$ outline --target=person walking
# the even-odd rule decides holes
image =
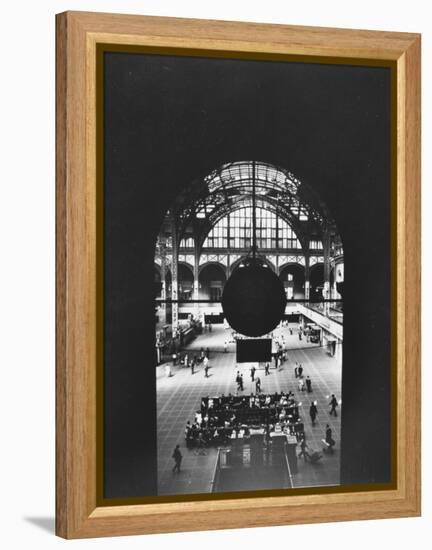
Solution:
[[[256,386],[256,393],[260,393],[261,389],[261,384],[259,376],[256,380],[255,384]]]
[[[294,370],[295,378],[298,378],[298,363],[296,362]]]
[[[195,361],[194,357],[191,361],[190,365],[191,369],[191,375],[195,374],[194,373]]]
[[[303,379],[301,378],[299,378],[298,385],[298,390],[300,391],[304,391],[304,386],[305,384]]]
[[[243,374],[240,375],[239,384],[239,388],[242,392],[244,390],[243,379]]]
[[[270,363],[266,362],[265,367],[265,375],[266,377],[269,373],[269,364]]]
[[[209,360],[210,358],[210,349],[208,346],[206,349],[206,356]]]
[[[312,385],[311,380],[309,376],[307,376],[305,381],[306,383],[307,392],[310,393],[312,392]]]
[[[309,412],[312,424],[313,426],[315,423],[315,422],[317,414],[318,411],[315,403],[313,402],[311,402]]]
[[[329,452],[330,451],[333,451],[333,447],[335,444],[335,442],[333,438],[332,437],[332,431],[329,425],[330,424],[326,424],[325,442],[327,443]]]
[[[300,364],[298,368],[298,377],[301,378],[303,373],[303,368],[301,364]]]
[[[303,437],[300,443],[300,448],[301,450],[298,456],[298,458],[301,458],[303,456],[305,462],[308,456],[306,451],[307,447],[308,447],[304,438]]]
[[[208,377],[209,364],[209,360],[207,356],[205,356],[203,360],[204,371],[205,373],[205,377]]]
[[[251,370],[250,368],[251,377],[251,381],[254,382],[254,379],[256,370],[255,366],[252,366]]]
[[[191,447],[192,441],[192,426],[189,420],[187,423],[185,429],[185,437],[186,447],[189,448]]]
[[[337,408],[338,404],[337,400],[334,394],[332,394],[330,404],[329,402],[329,406],[331,406],[331,408],[329,412],[330,415],[334,414],[335,418],[337,415],[336,406]]]
[[[238,389],[240,385],[240,371],[237,371],[236,377],[235,380],[237,384]]]
[[[173,452],[172,458],[173,458],[175,463],[173,468],[172,471],[174,474],[177,470],[177,472],[180,473],[181,464],[182,460],[182,454],[180,450],[180,445],[177,444]]]

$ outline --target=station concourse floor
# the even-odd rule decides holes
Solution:
[[[211,331],[198,336],[183,353],[197,354],[202,347],[210,347],[209,375],[206,379],[201,365],[195,368],[195,374],[191,375],[191,370],[182,366],[171,367],[173,376],[167,378],[164,363],[156,368],[157,402],[158,486],[158,495],[192,494],[207,493],[211,491],[211,484],[216,467],[217,449],[212,447],[204,449],[206,454],[196,454],[195,449],[186,449],[184,431],[187,420],[193,422],[195,414],[199,409],[202,397],[236,393],[237,387],[235,380],[237,369],[244,375],[244,396],[255,392],[255,386],[250,377],[250,363],[236,363],[235,344],[229,343],[228,352],[224,353],[224,342],[230,340],[232,330],[221,325],[214,325]],[[340,485],[340,423],[341,405],[337,409],[337,417],[329,415],[329,404],[331,393],[341,400],[341,388],[342,368],[341,353],[337,354],[338,358],[329,356],[326,349],[299,339],[296,331],[291,336],[287,327],[274,330],[275,338],[283,334],[287,347],[287,360],[277,372],[275,368],[270,368],[270,374],[266,377],[263,369],[259,369],[256,374],[261,380],[261,392],[264,394],[291,390],[300,404],[300,415],[305,426],[306,441],[310,452],[317,449],[324,457],[314,465],[302,458],[298,460],[298,473],[292,476],[293,488],[303,487]],[[310,376],[312,383],[312,393],[298,391],[298,382],[294,374],[295,361],[303,365],[303,377]],[[333,454],[322,453],[326,423],[330,425],[336,443]],[[183,459],[180,473],[172,473],[173,464],[172,454],[176,444],[180,444]],[[318,415],[313,427],[309,416],[309,407],[312,400],[317,401]],[[297,445],[297,454],[301,451]]]

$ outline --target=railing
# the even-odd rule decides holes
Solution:
[[[284,450],[284,454],[287,470],[287,472],[290,484],[288,488],[293,488],[294,486],[293,478],[290,465],[289,462],[289,460],[287,452],[287,447],[285,444]]]
[[[211,483],[211,492],[216,492],[216,487],[219,479],[220,471],[220,459],[221,449],[222,448],[218,447],[216,461],[215,468],[213,472],[213,477]]]
[[[318,312],[332,320],[340,324],[343,324],[343,302],[340,300],[334,300],[336,301],[322,302],[307,302],[303,304],[306,307],[313,310]]]
[[[322,303],[315,303],[311,302],[299,303],[297,305],[297,311],[310,319],[312,323],[314,323],[334,336],[342,341],[343,335],[343,314],[339,311],[332,309],[332,305],[337,302],[329,301]]]

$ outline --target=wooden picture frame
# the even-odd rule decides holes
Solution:
[[[56,195],[56,340],[57,344],[56,359],[56,532],[62,538],[75,538],[245,527],[412,516],[420,515],[420,34],[319,28],[77,12],[57,14],[56,98],[57,102]],[[393,161],[396,173],[397,201],[395,211],[396,285],[394,297],[397,314],[393,320],[393,328],[396,332],[396,416],[395,423],[396,483],[392,490],[352,490],[333,493],[142,504],[99,505],[97,497],[98,472],[97,453],[98,440],[97,369],[98,312],[96,302],[99,292],[96,275],[98,262],[97,240],[100,229],[96,221],[98,160],[96,150],[97,128],[97,89],[96,68],[98,43],[159,48],[194,49],[204,52],[220,51],[252,55],[284,55],[317,61],[387,63],[394,69],[397,102],[394,113],[396,117],[396,144]]]

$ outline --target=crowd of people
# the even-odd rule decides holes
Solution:
[[[240,400],[235,396],[206,397],[202,399],[201,408],[196,414],[193,422],[188,421],[185,427],[185,440],[187,448],[196,448],[198,453],[205,453],[204,449],[209,446],[229,445],[232,439],[242,438],[246,441],[252,432],[262,431],[264,446],[268,445],[272,432],[279,431],[295,436],[300,446],[299,458],[313,462],[318,461],[323,456],[309,447],[304,428],[304,424],[298,413],[298,406],[291,392],[280,394],[274,394],[244,397]],[[331,426],[326,424],[324,437],[322,441],[324,445],[323,451],[331,453],[336,443],[333,437]],[[317,413],[316,401],[310,404],[310,415],[313,426]],[[258,411],[268,413],[261,416],[261,422],[257,422],[257,417],[253,415]]]
[[[227,445],[232,438],[249,436],[250,429],[262,429],[267,438],[276,427],[289,434],[295,435],[300,445],[300,457],[314,461],[318,459],[316,454],[309,452],[303,421],[299,414],[299,406],[293,391],[268,394],[261,393],[261,380],[256,375],[256,368],[254,364],[250,369],[250,376],[255,385],[256,392],[246,396],[239,393],[244,391],[243,373],[237,371],[236,375],[237,391],[235,395],[231,394],[202,398],[200,410],[196,412],[194,421],[188,421],[185,430],[186,446],[202,449],[210,445]],[[200,364],[204,366],[205,376],[207,376],[210,353],[209,349],[201,348],[200,352],[191,357],[186,354],[177,360],[193,371],[196,365]],[[298,391],[312,393],[312,382],[309,375],[304,376],[304,367],[296,361],[293,374],[298,381]],[[324,450],[332,451],[335,444],[331,429],[327,423],[325,435],[322,441],[325,445]],[[312,426],[315,425],[318,414],[317,401],[310,401],[309,414]],[[339,404],[334,394],[331,395],[329,415],[337,416],[337,408]],[[279,361],[284,361],[284,347],[282,341],[278,346]],[[264,369],[267,376],[270,364],[266,363]]]
[[[195,369],[200,365],[202,365],[204,369],[204,373],[205,377],[209,377],[210,361],[210,349],[208,346],[205,350],[203,346],[199,353],[191,354],[187,352],[183,353],[173,353],[172,358],[172,366],[182,366],[190,369],[192,375],[195,374]],[[167,376],[172,376],[171,365],[167,365],[166,368]]]
[[[270,440],[270,434],[276,430],[295,436],[300,446],[300,452],[299,457],[314,463],[323,457],[320,453],[310,448],[306,440],[304,422],[299,413],[299,404],[293,391],[268,394],[263,394],[258,391],[249,395],[233,394],[202,397],[200,410],[196,412],[194,420],[188,421],[185,427],[185,441],[188,448],[196,448],[198,452],[204,452],[205,448],[211,445],[228,445],[232,439],[240,437],[246,440],[250,435],[251,430],[262,430],[263,440],[266,446]],[[336,443],[333,436],[331,427],[327,423],[323,440],[323,452],[332,452]],[[310,401],[309,414],[312,426],[315,425],[318,412],[317,401]],[[304,370],[301,364],[296,363],[294,375],[300,380],[310,380],[309,376],[304,377]],[[337,415],[336,410],[339,404],[333,393],[329,403],[329,415]],[[242,374],[237,370],[236,380],[239,388],[243,389]],[[305,382],[308,393],[312,391],[311,382]],[[256,368],[251,367],[251,378],[254,379]]]
[[[224,395],[202,398],[200,410],[196,412],[193,422],[189,421],[185,428],[185,439],[188,447],[226,443],[234,437],[249,437],[249,429],[262,429],[267,436],[274,430],[277,424],[284,432],[295,435],[300,440],[304,435],[304,424],[299,415],[299,408],[292,391],[271,394],[251,394],[247,396]]]
[[[295,390],[285,392],[263,393],[260,378],[257,374],[257,364],[252,364],[249,370],[253,389],[252,393],[245,394],[245,385],[242,372],[237,370],[235,376],[236,390],[235,394],[209,396],[201,398],[201,406],[192,421],[188,421],[185,427],[185,440],[187,448],[195,448],[197,453],[205,453],[205,449],[210,446],[228,446],[233,439],[242,438],[247,441],[251,434],[262,433],[264,446],[269,446],[272,432],[279,431],[296,437],[299,447],[298,457],[313,463],[319,461],[323,455],[318,451],[313,449],[307,439],[305,429],[305,419],[300,417],[298,397],[304,392],[308,394],[313,393],[312,379],[301,363],[295,362],[294,368]],[[181,365],[190,369],[192,375],[200,364],[204,369],[204,375],[208,376],[211,349],[202,347],[199,352],[179,354],[174,354],[172,365]],[[271,334],[273,346],[272,353],[272,360],[259,365],[264,369],[264,376],[268,376],[273,360],[275,369],[280,370],[287,359],[287,347],[284,336]],[[322,440],[324,453],[332,453],[336,443],[330,426],[327,422]],[[319,412],[317,401],[313,400],[307,406],[312,427],[315,426]],[[329,404],[329,415],[337,416],[338,400],[332,393]],[[173,471],[179,471],[181,462],[180,450],[177,446],[173,453],[175,463]],[[298,331],[300,338],[309,336],[309,332],[302,329]],[[225,339],[223,350],[226,354],[229,347],[229,341]],[[299,394],[294,394],[296,388]]]

